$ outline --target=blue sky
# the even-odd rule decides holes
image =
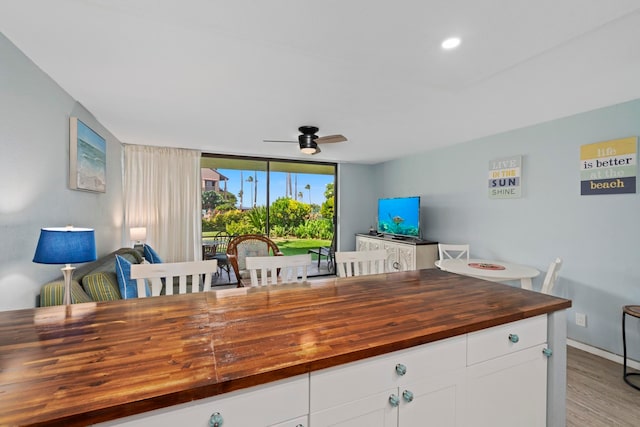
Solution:
[[[328,175],[291,173],[292,191],[296,191],[295,183],[297,175],[297,192],[303,192],[303,202],[309,203],[309,195],[311,198],[311,203],[321,205],[325,200],[324,193],[326,188],[326,184],[334,181],[334,175]],[[286,173],[280,172],[271,172],[271,190],[270,192],[271,202],[278,198],[286,196]],[[228,178],[227,185],[227,190],[234,194],[238,199],[238,205],[241,199],[237,196],[240,191],[240,170],[222,169],[217,169],[217,171]],[[262,206],[266,205],[266,172],[258,170],[257,175],[258,184],[257,205]],[[249,175],[254,176],[254,171],[242,171],[244,183],[243,187],[244,195],[244,207],[252,206],[252,200],[248,197],[253,190],[253,184],[247,181]],[[304,188],[308,183],[311,187],[310,192]]]

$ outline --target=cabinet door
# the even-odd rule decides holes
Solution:
[[[544,427],[546,423],[546,398],[547,358],[542,351],[546,346],[539,345],[474,365],[468,368],[467,398],[467,425],[477,427],[511,427],[515,426],[524,427]]]
[[[356,236],[356,251],[362,251],[375,250],[382,249],[382,241],[361,236]]]
[[[385,242],[382,244],[382,248],[386,250],[387,254],[386,262],[385,267],[385,272],[393,272],[400,271],[400,265],[398,261],[398,252],[395,246]]]
[[[387,253],[387,258],[386,271],[390,272],[401,271],[410,271],[415,269],[415,246],[390,243],[384,242],[383,246]]]
[[[310,425],[313,427],[323,427],[327,426],[340,427],[398,427],[398,407],[391,404],[389,399],[392,395],[399,399],[397,388],[393,388],[386,391],[353,401],[318,412],[310,414]]]
[[[404,427],[423,427],[427,426],[442,427],[458,427],[464,425],[465,397],[465,369],[460,370],[426,380],[410,384],[400,389],[401,404],[399,412],[399,426]],[[404,394],[410,392],[409,397]]]
[[[398,271],[410,271],[415,270],[416,260],[416,255],[415,246],[405,245],[397,245],[397,255]]]

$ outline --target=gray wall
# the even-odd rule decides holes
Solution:
[[[42,284],[61,275],[60,266],[34,264],[32,260],[41,227],[72,225],[95,228],[98,254],[105,254],[121,245],[122,204],[121,143],[93,117],[88,111],[61,88],[0,33],[0,226],[2,230],[0,238],[0,310],[16,309],[33,307]],[[68,186],[69,144],[69,116],[77,116],[107,140],[107,193],[94,193],[70,190]]]
[[[579,157],[580,145],[640,135],[640,99],[630,102],[413,156],[377,165],[375,169],[381,184],[378,196],[421,195],[423,238],[450,243],[471,243],[471,256],[529,264],[544,272],[552,260],[559,255],[564,261],[554,293],[573,300],[573,308],[568,311],[568,336],[574,340],[618,354],[622,352],[620,319],[622,305],[640,303],[640,252],[637,245],[640,240],[640,198],[638,194],[590,196],[580,196]],[[523,197],[519,199],[499,200],[489,199],[487,190],[488,165],[490,160],[515,155],[523,155]],[[575,326],[575,312],[586,313],[587,328]],[[635,343],[640,343],[637,322],[630,336]],[[534,282],[534,289],[540,289],[543,273]],[[640,355],[640,345],[633,345],[635,355]]]
[[[375,167],[366,165],[350,164],[338,164],[338,208],[339,240],[336,245],[338,249],[344,251],[350,251],[355,249],[355,234],[367,232],[370,226],[375,226],[376,214],[377,193],[378,187]]]

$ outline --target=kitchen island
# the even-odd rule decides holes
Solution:
[[[0,425],[89,425],[138,414],[131,425],[144,425],[145,418],[159,411],[188,410],[190,402],[203,402],[225,396],[241,396],[246,390],[263,389],[277,401],[278,390],[297,380],[294,390],[305,390],[306,412],[295,416],[312,422],[280,425],[321,425],[332,402],[315,403],[313,395],[326,396],[323,383],[347,372],[368,372],[366,362],[384,363],[392,354],[423,361],[433,356],[447,365],[458,359],[466,366],[451,366],[452,377],[459,379],[458,404],[466,408],[474,406],[472,378],[485,379],[485,364],[503,360],[504,354],[474,356],[475,341],[493,338],[511,325],[523,325],[521,335],[509,332],[504,355],[520,355],[535,348],[535,364],[544,359],[547,419],[562,420],[548,425],[564,425],[565,325],[564,310],[572,304],[567,300],[433,269],[347,278],[323,279],[300,284],[224,290],[202,293],[0,312]],[[528,330],[544,328],[543,337],[529,342]],[[393,364],[399,378],[403,376],[401,363]],[[459,416],[455,425],[465,425],[465,415]],[[398,410],[398,404],[389,396],[389,406]],[[285,384],[275,391],[267,388],[272,384]],[[397,417],[384,408],[384,417]],[[347,387],[347,383],[334,385],[338,389]],[[242,425],[229,420],[225,425]],[[500,345],[489,345],[501,352]],[[208,426],[209,418],[199,424]]]

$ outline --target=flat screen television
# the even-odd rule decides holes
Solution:
[[[378,199],[377,224],[377,232],[380,233],[404,237],[419,238],[420,234],[420,228],[419,224],[420,214],[420,196],[410,196],[412,197],[382,198]]]

